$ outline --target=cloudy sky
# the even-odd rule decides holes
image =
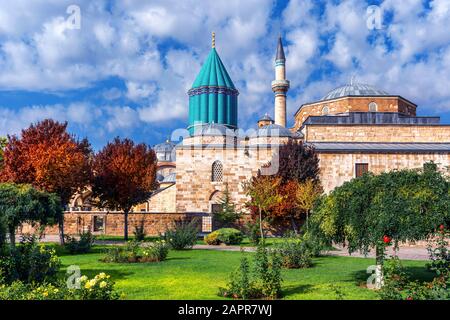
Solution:
[[[273,113],[273,97],[270,84],[274,77],[273,64],[277,37],[280,33],[284,39],[287,58],[287,74],[291,84],[288,100],[289,125],[293,124],[293,114],[301,104],[320,98],[333,88],[349,82],[352,75],[359,82],[372,84],[392,94],[401,95],[418,104],[420,115],[441,115],[443,122],[450,124],[450,0],[395,0],[373,1],[352,0],[336,1],[298,0],[283,1],[263,0],[123,0],[119,1],[89,0],[0,0],[0,135],[18,133],[32,122],[47,118],[69,122],[69,130],[80,137],[88,137],[97,150],[115,136],[127,137],[152,145],[166,139],[174,129],[186,127],[188,106],[187,92],[210,49],[212,31],[216,32],[217,49],[239,91],[239,125],[246,129],[253,126],[258,117],[266,112]],[[80,20],[76,8],[80,9]]]

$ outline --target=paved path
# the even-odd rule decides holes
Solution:
[[[428,260],[429,256],[426,247],[420,246],[415,246],[413,247],[401,247],[398,253],[399,259],[416,260]],[[195,245],[192,249],[201,250],[207,250],[228,251],[239,252],[241,248],[240,246],[223,246],[199,245]],[[336,250],[326,252],[325,255],[338,256],[365,257],[365,256],[357,252],[356,252],[349,256],[347,249],[336,246]],[[95,244],[104,245],[114,245],[123,244],[123,241],[103,241],[97,240]],[[45,242],[58,242],[59,240],[58,236],[46,236],[40,241]],[[247,252],[254,252],[256,248],[252,247],[242,247],[242,251],[243,250]],[[388,255],[393,255],[394,251],[390,248],[388,248]],[[369,257],[374,257],[373,251],[366,256]]]

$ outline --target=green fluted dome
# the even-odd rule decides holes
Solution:
[[[189,125],[188,129],[192,134],[194,131],[194,126],[202,126],[206,124],[222,124],[231,128],[237,128],[237,112],[238,102],[237,98],[239,93],[236,89],[232,81],[215,48],[211,49],[206,61],[203,65],[191,88],[188,92],[189,98]]]

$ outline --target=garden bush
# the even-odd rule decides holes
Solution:
[[[65,244],[64,246],[70,254],[83,254],[88,253],[90,252],[95,239],[95,238],[90,231],[88,231],[80,233],[78,241],[75,237],[72,237],[68,235],[65,236]]]
[[[243,239],[243,235],[242,234],[239,230],[232,228],[223,228],[218,230],[217,230],[204,237],[204,240],[207,244],[212,245],[224,244],[229,245],[237,245],[241,243]]]
[[[204,240],[206,244],[211,245],[218,245],[220,244],[220,240],[218,238],[219,235],[217,231],[214,231],[209,234],[204,236]]]
[[[54,250],[38,244],[35,236],[23,236],[20,243],[15,247],[7,247],[3,248],[0,259],[0,273],[2,282],[9,285],[15,281],[21,281],[25,283],[39,283],[55,281],[61,263]]]
[[[195,243],[197,239],[197,235],[199,230],[198,225],[198,220],[193,218],[190,222],[182,221],[177,221],[174,228],[167,230],[164,236],[164,240],[170,245],[172,249],[177,250],[191,249]]]
[[[100,273],[91,279],[83,276],[77,280],[78,287],[70,289],[64,281],[60,281],[53,283],[29,284],[20,281],[16,281],[9,285],[0,285],[0,300],[116,300],[119,298],[119,294],[114,290],[114,282],[111,281],[110,276],[104,273]]]
[[[247,222],[245,226],[245,232],[251,243],[258,245],[261,239],[261,235],[259,222],[257,221],[255,222]]]
[[[282,263],[283,267],[288,268],[307,268],[312,266],[312,253],[309,248],[306,241],[299,237],[294,237],[290,236],[283,239],[283,241],[275,245],[274,250],[279,253],[282,258]]]
[[[239,268],[231,274],[229,284],[224,288],[219,288],[219,296],[230,297],[236,299],[260,299],[258,298],[275,299],[281,296],[281,282],[282,284],[281,267],[282,261],[280,255],[275,252],[269,252],[262,242],[258,247],[252,266],[246,256],[242,257]]]
[[[164,260],[167,258],[169,247],[165,241],[161,240],[148,244],[142,245],[142,242],[134,241],[129,241],[126,245],[122,247],[118,246],[107,249],[105,257],[101,261],[105,262],[124,263],[152,262],[159,262]]]
[[[144,221],[142,220],[139,225],[135,225],[134,228],[134,232],[135,240],[140,241],[144,241],[146,236],[144,224]]]

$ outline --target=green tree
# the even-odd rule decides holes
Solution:
[[[280,203],[284,199],[278,192],[281,182],[281,178],[270,176],[259,175],[252,177],[250,180],[242,182],[242,186],[245,192],[250,199],[246,204],[251,207],[256,207],[258,210],[261,239],[264,241],[263,223],[263,219],[270,208]]]
[[[15,229],[24,223],[29,223],[33,225],[37,223],[41,226],[50,225],[54,225],[62,218],[63,210],[60,199],[57,195],[37,190],[30,185],[8,183],[0,184],[0,218],[9,233],[11,246],[15,246]]]
[[[382,269],[385,253],[385,247],[392,242],[397,247],[399,242],[423,240],[434,234],[437,228],[449,219],[450,211],[449,183],[443,175],[430,165],[423,170],[408,170],[394,171],[378,175],[368,174],[352,180],[337,188],[329,195],[321,198],[311,219],[319,228],[313,228],[329,241],[333,241],[347,246],[350,253],[359,250],[366,254],[371,248],[375,248],[377,268],[379,275],[377,282],[378,286],[382,285]]]
[[[219,211],[215,213],[214,217],[219,223],[223,227],[232,227],[235,223],[241,216],[240,212],[236,211],[236,206],[232,203],[229,189],[228,184],[226,184],[223,196],[219,199],[219,203],[220,207]]]

